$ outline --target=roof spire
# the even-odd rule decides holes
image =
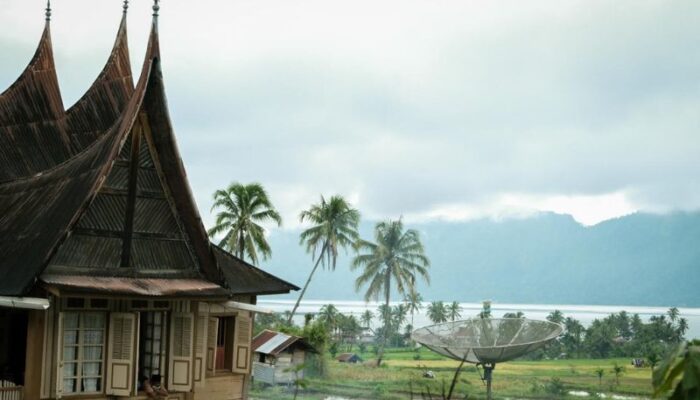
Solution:
[[[159,0],[154,0],[154,3],[152,8],[153,10],[153,14],[152,14],[154,18],[157,18],[159,14],[159,10],[160,8],[158,2],[159,4]]]
[[[45,14],[46,20],[48,23],[51,19],[51,11],[50,0],[47,0],[47,6],[45,10]]]
[[[128,0],[124,0],[123,3],[123,13],[126,14],[128,9],[128,5],[129,1]]]

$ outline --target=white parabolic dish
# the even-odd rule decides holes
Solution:
[[[464,359],[468,362],[478,364],[493,364],[515,359],[544,346],[547,342],[556,338],[562,333],[563,327],[556,323],[545,321],[522,318],[476,318],[460,321],[448,322],[421,328],[414,331],[411,336],[413,340],[438,353],[457,360]]]

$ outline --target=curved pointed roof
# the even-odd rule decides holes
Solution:
[[[110,58],[103,71],[82,99],[68,111],[63,124],[48,124],[49,120],[37,121],[43,131],[48,126],[61,127],[69,139],[73,153],[34,174],[17,175],[0,184],[0,295],[18,296],[28,294],[38,281],[55,288],[57,282],[70,282],[70,290],[94,290],[95,282],[109,281],[120,288],[128,281],[138,286],[144,283],[140,280],[158,277],[169,288],[168,295],[185,295],[173,279],[211,283],[206,285],[185,285],[192,295],[223,296],[245,293],[283,293],[297,288],[217,250],[210,243],[189,186],[169,116],[160,62],[156,4],[146,55],[137,86],[132,90],[124,18]],[[43,48],[38,57],[50,53],[50,41],[42,37]],[[0,130],[0,140],[13,141],[12,132]],[[31,78],[22,78],[18,86],[31,82]],[[260,286],[258,280],[270,281]]]
[[[110,127],[115,120],[120,116],[134,91],[134,86],[131,68],[128,46],[126,16],[126,10],[123,14],[111,53],[101,72],[92,84],[80,99],[66,111],[66,120],[67,128],[71,135],[71,149],[75,152],[81,151],[95,140],[99,132]]]
[[[47,20],[35,54],[25,69],[13,84],[0,95],[0,182],[35,173],[51,167],[67,159],[70,155],[69,140],[60,122],[64,115],[64,110],[59,88],[53,56],[50,31],[50,24]]]
[[[0,183],[41,172],[61,163],[83,150],[98,138],[98,133],[108,128],[119,118],[134,90],[129,56],[126,23],[126,13],[124,13],[110,54],[101,72],[83,96],[69,110],[64,109],[56,73],[50,33],[50,23],[47,19],[44,31],[34,56],[24,71],[10,87],[0,95]]]
[[[156,46],[149,44],[141,76],[135,91],[119,118],[108,129],[98,132],[97,139],[82,152],[64,162],[37,175],[18,179],[0,185],[0,209],[6,210],[0,218],[0,253],[5,255],[0,262],[3,272],[3,278],[0,282],[0,295],[22,295],[32,287],[56,250],[92,199],[110,171],[135,121],[142,104],[153,66]]]
[[[112,190],[104,191],[111,171],[118,167],[120,154],[131,140],[132,134],[138,131],[152,149],[153,167],[167,189],[165,207],[175,210],[178,222],[186,238],[186,244],[194,259],[196,270],[187,271],[215,282],[223,282],[223,277],[217,266],[188,184],[175,142],[167,110],[159,59],[158,29],[154,22],[140,78],[133,94],[117,121],[108,128],[96,133],[97,139],[82,152],[62,163],[37,175],[19,179],[0,185],[0,209],[5,211],[0,218],[0,269],[4,273],[0,284],[0,295],[23,295],[32,287],[77,223],[99,195],[130,197],[132,201],[149,202],[151,198],[139,198],[135,187],[118,191]],[[120,233],[119,240],[129,241],[135,229],[126,222],[120,232],[107,232],[105,237]],[[138,275],[139,271],[129,267],[114,271],[96,268],[91,273]],[[99,253],[105,249],[101,248],[81,249],[80,254]],[[147,246],[171,239],[151,236]],[[121,210],[124,217],[123,207],[119,206],[109,211]],[[129,242],[124,248],[136,249]]]

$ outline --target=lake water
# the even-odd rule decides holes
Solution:
[[[523,312],[527,318],[536,319],[543,319],[554,310],[561,310],[565,316],[573,317],[586,326],[596,319],[601,319],[612,313],[627,311],[630,315],[637,313],[645,322],[650,316],[665,314],[668,308],[664,307],[614,306],[574,305],[546,305],[524,304],[504,304],[492,303],[492,313],[493,317],[499,317],[508,312]],[[375,323],[378,323],[377,310],[379,303],[373,302],[367,303],[359,301],[302,300],[294,322],[303,323],[303,314],[312,313],[317,313],[323,305],[333,303],[342,314],[351,314],[359,317],[367,308],[375,314]],[[700,338],[700,308],[679,308],[680,316],[687,319],[689,326],[686,338]],[[277,312],[291,311],[294,305],[295,300],[271,300],[259,299],[257,304]],[[462,319],[474,317],[480,312],[482,305],[478,303],[460,303],[463,310],[461,314]],[[424,302],[424,309],[414,316],[414,327],[420,327],[432,324],[424,312],[428,302]],[[400,304],[393,301],[392,305]],[[410,324],[410,314],[407,320]]]

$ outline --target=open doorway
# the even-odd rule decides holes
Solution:
[[[24,378],[26,351],[26,347],[28,316],[26,311],[3,308],[0,308],[0,383],[19,385],[24,385]]]

